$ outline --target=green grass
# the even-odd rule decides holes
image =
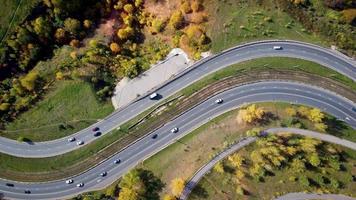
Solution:
[[[267,0],[259,1],[263,5],[258,5],[255,0],[228,0],[220,1],[210,0],[206,3],[209,16],[213,19],[209,23],[207,31],[212,40],[212,49],[215,53],[225,49],[244,42],[268,39],[290,39],[314,43],[319,44],[323,44],[322,39],[310,33],[305,32],[301,24],[298,23],[286,13],[276,8],[275,2],[272,0]]]
[[[109,101],[103,103],[98,101],[94,91],[90,84],[83,81],[76,81],[67,80],[55,82],[55,87],[48,94],[44,96],[43,101],[41,101],[32,108],[19,116],[20,117],[6,126],[6,132],[2,132],[1,136],[15,139],[21,136],[25,137],[33,141],[43,141],[57,139],[82,129],[97,121],[97,120],[105,117],[113,111],[113,107]],[[59,128],[62,123],[66,128]]]
[[[2,10],[0,14],[0,43],[2,38],[7,39],[6,38],[16,25],[18,25],[30,14],[32,9],[40,0],[2,0],[1,2],[1,6]],[[6,37],[5,38],[6,31],[7,33]]]
[[[281,69],[301,71],[322,76],[324,77],[328,77],[332,79],[350,87],[356,91],[356,83],[351,79],[341,74],[323,66],[313,62],[300,59],[283,57],[269,57],[267,58],[261,58],[255,59],[232,65],[216,72],[216,73],[210,75],[183,89],[182,91],[185,96],[188,96],[202,88],[207,85],[215,82],[224,78],[244,73],[244,74],[248,75],[250,70],[256,69],[273,70],[279,71],[278,69],[283,70]]]

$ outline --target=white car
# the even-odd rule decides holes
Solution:
[[[217,99],[216,98],[215,103],[219,104],[223,102],[223,100],[221,99]]]
[[[177,133],[179,129],[177,127],[173,127],[175,128],[171,129],[171,133]]]
[[[280,46],[273,46],[273,49],[276,50],[281,50],[284,49]]]
[[[83,187],[84,185],[84,183],[79,183],[75,186],[79,187]]]
[[[75,138],[73,137],[69,138],[68,137],[68,142],[72,142],[75,141]]]
[[[84,141],[80,140],[76,143],[78,146],[85,144],[84,143]]]
[[[158,95],[157,93],[152,93],[149,97],[151,100],[156,98]]]
[[[69,184],[73,183],[73,180],[71,179],[69,179],[65,181],[67,182],[65,183]]]

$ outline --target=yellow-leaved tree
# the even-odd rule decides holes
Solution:
[[[185,186],[185,180],[184,180],[181,178],[176,178],[172,180],[171,185],[170,184],[172,194],[176,197],[179,197],[183,191],[183,190]]]

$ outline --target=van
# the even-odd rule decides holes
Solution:
[[[157,93],[152,93],[149,97],[151,100],[156,98],[158,95]]]

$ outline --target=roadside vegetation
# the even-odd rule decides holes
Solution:
[[[226,199],[230,198],[235,199],[271,199],[290,192],[307,192],[324,193],[345,194],[349,196],[355,196],[354,188],[356,187],[355,171],[356,155],[355,151],[307,137],[302,137],[291,134],[282,134],[278,135],[271,135],[260,139],[218,163],[210,173],[206,175],[193,191],[189,199]]]
[[[73,75],[65,74],[66,78],[57,81],[48,86],[49,91],[40,103],[33,105],[33,108],[21,115],[15,120],[7,125],[5,130],[0,133],[3,136],[15,139],[22,138],[26,138],[33,141],[42,141],[56,139],[70,134],[92,123],[108,114],[112,109],[108,100],[96,100],[95,88],[89,83]],[[175,96],[179,96],[182,94],[187,97],[203,88],[207,85],[214,83],[225,78],[246,74],[260,73],[262,71],[274,71],[279,74],[281,70],[301,71],[326,77],[341,83],[355,90],[356,84],[350,79],[334,71],[315,63],[299,59],[275,57],[272,58],[261,58],[248,61],[233,65],[208,76],[188,87],[184,89]],[[64,60],[71,63],[70,58],[64,59],[65,56],[71,49],[64,49],[58,52],[53,60],[41,63],[42,74],[51,74],[55,69],[50,67],[60,64]],[[50,112],[46,106],[47,102],[57,102],[54,107],[60,106],[60,109],[67,112]],[[71,86],[76,87],[72,90],[77,90],[78,94],[68,97],[62,96],[66,93],[72,91]],[[87,104],[81,103],[86,95],[91,102],[97,102],[93,105],[88,107]],[[145,115],[140,115],[137,119],[132,121],[134,123]],[[79,92],[80,86],[87,89]],[[72,112],[71,110],[79,110],[84,112]],[[102,111],[97,109],[102,106]],[[68,87],[61,87],[64,85]],[[79,83],[78,85],[73,83]],[[42,119],[37,121],[36,119]]]
[[[266,0],[262,1],[258,0],[232,0],[218,1],[208,0],[207,9],[211,15],[207,32],[212,41],[212,51],[217,52],[222,50],[247,41],[252,41],[264,39],[290,39],[304,41],[326,46],[335,45],[341,50],[351,55],[355,55],[355,34],[356,4],[351,1],[345,0],[334,1],[330,0]]]
[[[164,186],[160,195],[161,199],[175,199],[175,196],[179,196],[182,186],[199,168],[217,154],[231,144],[245,136],[256,133],[265,128],[272,127],[284,126],[285,121],[289,121],[293,119],[290,115],[290,109],[300,110],[299,109],[303,110],[307,107],[292,105],[285,103],[262,103],[244,107],[243,109],[231,111],[215,118],[206,124],[198,128],[186,136],[180,139],[175,143],[169,146],[137,166],[138,169],[145,169],[150,171],[163,182]],[[301,124],[305,129],[314,129],[314,123],[308,119],[303,117],[297,117],[299,122],[290,126],[299,128]],[[116,187],[117,191],[121,186],[115,183],[105,190],[89,193],[88,196],[99,196]],[[241,116],[245,116],[247,120],[253,118],[251,122],[244,121],[240,121]],[[250,112],[246,114],[245,109],[248,109]],[[310,112],[313,108],[306,108]],[[245,115],[240,115],[241,111]],[[120,193],[117,192],[113,197]],[[87,197],[84,194],[82,198]]]

